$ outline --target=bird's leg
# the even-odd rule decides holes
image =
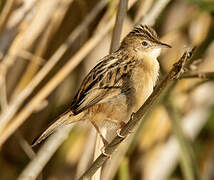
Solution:
[[[93,121],[91,121],[92,125],[94,126],[101,138],[103,142],[105,148],[109,143],[108,142],[103,136],[99,128],[95,122]]]
[[[127,137],[120,134],[121,129],[127,124],[123,121],[120,121],[111,119],[107,119],[105,120],[115,124],[119,127],[116,131],[117,135],[122,138],[123,138]]]
[[[106,153],[105,154],[105,149],[109,143],[108,142],[103,136],[99,128],[95,122],[94,121],[90,121],[97,131],[100,136],[102,140],[104,145],[101,149],[102,154],[103,154],[107,157],[111,158],[111,155],[110,155]]]
[[[125,135],[125,136],[120,134],[121,130],[121,129],[127,124],[123,121],[120,122],[120,127],[117,131],[117,135],[122,138],[126,138],[128,136],[133,132],[129,131],[127,135]],[[134,113],[131,114],[131,120],[134,116]]]

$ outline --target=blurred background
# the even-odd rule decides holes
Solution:
[[[0,179],[5,180],[21,179],[58,180],[77,179],[89,166],[94,159],[96,134],[90,123],[84,122],[62,130],[34,148],[30,147],[33,139],[45,129],[54,119],[68,108],[83,78],[96,63],[110,51],[111,41],[117,41],[112,36],[120,1],[118,0],[0,0]],[[144,118],[147,122],[141,125],[118,149],[109,161],[103,167],[98,176],[95,176],[91,179],[118,180],[130,180],[201,179],[210,180],[214,179],[214,49],[214,0],[129,0],[127,13],[124,17],[122,29],[121,39],[137,24],[147,24],[153,26],[163,41],[169,44],[174,48],[164,50],[159,58],[161,68],[160,79],[169,71],[173,63],[177,61],[186,47],[193,46],[197,47],[187,73],[178,81],[174,82],[163,94]]]

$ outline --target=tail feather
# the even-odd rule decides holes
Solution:
[[[71,111],[69,111],[65,113],[60,117],[51,125],[40,135],[38,137],[34,139],[32,143],[32,147],[36,146],[38,144],[49,136],[53,133],[60,127],[64,125],[72,123],[80,120],[79,118],[75,118],[75,117]]]

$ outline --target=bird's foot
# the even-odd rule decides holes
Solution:
[[[116,131],[117,135],[118,136],[124,139],[128,136],[126,135],[122,135],[120,134],[121,130],[121,128]]]
[[[121,135],[121,132],[122,128],[127,124],[125,122],[121,122],[120,125],[120,127],[116,132],[118,136],[124,139],[129,136],[132,132],[133,131],[129,131],[127,135]]]
[[[107,147],[103,146],[101,149],[102,154],[108,158],[111,159],[112,155],[105,152],[105,148]]]

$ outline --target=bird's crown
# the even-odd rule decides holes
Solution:
[[[141,25],[134,27],[134,28],[129,34],[129,36],[133,36],[142,37],[151,41],[155,41],[155,42],[159,40],[159,38],[157,34],[154,29],[146,25]]]

